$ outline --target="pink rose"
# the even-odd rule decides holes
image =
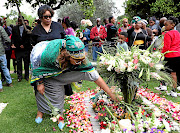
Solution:
[[[133,63],[136,64],[138,63],[138,59],[134,59]]]

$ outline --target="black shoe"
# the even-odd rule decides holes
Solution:
[[[29,78],[25,78],[27,82],[28,80],[29,82]]]
[[[8,84],[7,82],[6,86],[11,87],[13,87],[12,83]]]
[[[9,84],[7,83],[2,86],[13,87],[12,83]]]
[[[21,82],[22,80],[23,79],[18,79],[18,82]]]

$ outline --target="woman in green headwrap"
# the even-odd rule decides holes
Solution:
[[[35,93],[38,110],[37,115],[35,119],[36,123],[42,123],[42,118],[44,113],[50,114],[51,110],[46,101],[43,95],[44,93],[54,107],[60,109],[60,114],[62,115],[64,104],[64,85],[83,80],[93,81],[105,91],[114,100],[116,99],[114,94],[111,91],[104,81],[85,56],[84,45],[80,39],[76,37],[72,36],[67,36],[65,40],[61,39],[50,41],[41,42],[34,47],[31,54],[31,70],[32,74],[31,83],[35,86],[36,93]],[[58,125],[61,130],[65,126],[64,121],[58,121]]]

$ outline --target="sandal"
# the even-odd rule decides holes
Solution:
[[[64,124],[66,123],[59,122],[58,126],[61,131],[64,127],[66,125]]]
[[[40,124],[42,121],[44,119],[39,117],[35,119],[35,122],[38,124]]]

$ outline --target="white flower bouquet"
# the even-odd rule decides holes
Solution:
[[[116,81],[120,84],[124,97],[125,102],[131,103],[133,99],[138,87],[140,82],[144,82],[149,81],[153,78],[158,80],[162,80],[166,81],[172,85],[172,80],[169,75],[164,71],[159,71],[165,68],[163,62],[164,64],[164,54],[159,52],[160,51],[150,52],[149,49],[145,50],[140,49],[136,46],[132,46],[134,47],[131,47],[131,51],[122,51],[117,49],[117,53],[115,55],[108,53],[104,50],[103,49],[103,53],[98,53],[101,54],[100,59],[99,65],[101,70],[103,70],[103,74],[104,73],[108,74],[104,76],[111,77],[113,77],[109,75],[114,75]],[[129,93],[128,95],[126,94]]]

